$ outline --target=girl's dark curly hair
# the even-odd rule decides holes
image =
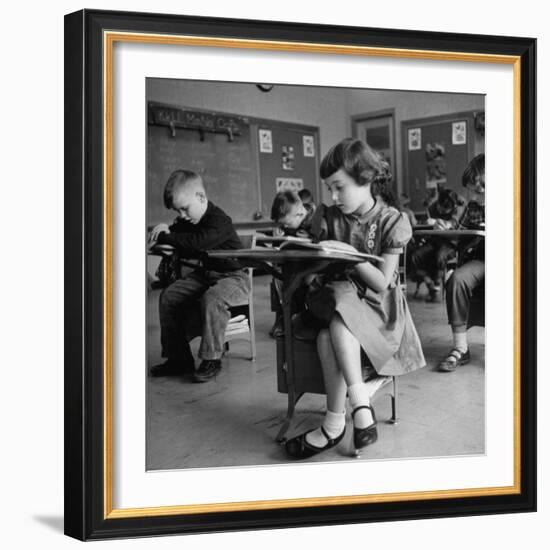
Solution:
[[[476,179],[484,175],[485,171],[485,154],[482,153],[474,157],[469,163],[464,172],[462,176],[462,183],[465,187],[469,184],[475,184]]]
[[[392,207],[395,203],[395,199],[389,187],[392,177],[388,163],[381,158],[379,154],[362,140],[351,138],[346,138],[331,148],[322,160],[320,168],[320,175],[322,179],[326,179],[342,168],[358,185],[370,185],[373,196],[379,197]]]

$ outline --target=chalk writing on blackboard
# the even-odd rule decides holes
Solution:
[[[241,136],[243,131],[243,126],[248,125],[248,120],[244,117],[239,117],[186,109],[181,109],[174,107],[151,104],[149,104],[149,124],[169,127],[172,131],[172,137],[174,137],[176,127],[177,128],[198,130],[201,134],[201,140],[203,132],[223,133],[229,136],[230,140],[235,136]]]

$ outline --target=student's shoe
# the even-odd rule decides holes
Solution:
[[[288,456],[295,459],[302,459],[309,458],[321,452],[329,449],[335,446],[343,439],[345,432],[345,426],[340,435],[333,439],[330,438],[326,432],[323,426],[321,426],[321,430],[324,436],[327,440],[327,444],[322,447],[317,447],[308,443],[306,439],[307,434],[315,430],[313,429],[308,431],[287,441],[285,444],[285,450]]]
[[[277,318],[274,324],[269,332],[269,335],[274,338],[280,337],[284,335],[283,320],[282,318]]]
[[[428,302],[436,303],[440,303],[442,301],[441,290],[439,287],[433,287],[429,289],[428,297],[427,295],[426,300]]]
[[[377,421],[374,409],[372,406],[362,405],[354,409],[351,414],[352,420],[357,412],[362,409],[366,409],[370,410],[374,421],[368,426],[364,428],[356,428],[354,425],[353,434],[353,442],[355,450],[355,455],[358,456],[363,448],[376,442],[378,438],[377,425]]]
[[[449,353],[445,359],[439,363],[438,368],[439,372],[452,372],[459,366],[466,364],[470,361],[470,353],[468,348],[464,353],[454,347]]]
[[[203,360],[200,365],[198,369],[195,371],[193,381],[199,383],[206,382],[218,375],[222,367],[221,360]]]
[[[163,363],[152,366],[149,372],[152,377],[175,376],[181,376],[185,374],[194,372],[194,362],[192,356],[185,360],[179,360],[169,359]]]

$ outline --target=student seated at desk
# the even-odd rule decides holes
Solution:
[[[366,262],[355,265],[352,269],[328,278],[310,280],[311,290],[307,298],[308,314],[317,320],[317,345],[327,396],[327,412],[320,427],[287,440],[285,448],[291,458],[306,458],[335,446],[344,437],[346,422],[346,394],[349,398],[353,426],[353,443],[357,452],[377,440],[377,420],[369,399],[380,385],[363,382],[362,355],[366,356],[382,384],[385,376],[402,374],[423,367],[425,363],[420,342],[398,280],[398,258],[413,233],[407,216],[380,200],[390,176],[388,166],[365,142],[355,139],[345,139],[330,150],[321,163],[320,174],[331,194],[335,205],[325,208],[322,216],[315,216],[311,232],[320,240],[330,240],[342,247],[380,256],[385,260],[380,264]]]
[[[274,236],[283,236],[310,237],[310,229],[315,209],[312,204],[304,203],[298,194],[291,191],[283,191],[276,194],[271,209],[271,219],[277,224],[277,228],[273,231]],[[283,335],[282,305],[282,284],[280,280],[273,278],[271,285],[272,309],[276,314],[276,318],[274,324],[269,333],[273,337],[277,337]],[[295,301],[301,301],[298,296]],[[294,307],[296,312],[299,307]]]
[[[302,188],[298,193],[298,195],[300,199],[304,205],[308,205],[313,210],[315,210],[316,206],[313,200],[313,196],[310,190],[306,188]]]
[[[438,369],[443,372],[452,372],[459,366],[470,362],[470,356],[467,339],[467,333],[470,304],[473,292],[485,283],[484,237],[476,237],[473,241],[461,243],[459,254],[459,267],[453,272],[446,285],[446,300],[448,319],[451,326],[453,338],[453,348],[440,363]],[[462,177],[462,182],[471,197],[458,223],[457,229],[479,229],[485,226],[484,212],[485,178],[485,169],[484,154],[479,154],[469,163]]]
[[[241,304],[250,292],[248,276],[237,260],[207,260],[194,270],[176,280],[162,291],[159,302],[162,354],[167,362],[151,367],[151,376],[174,375],[188,373],[193,375],[195,382],[206,382],[218,374],[221,369],[221,359],[223,352],[225,331],[230,318],[229,307]],[[242,245],[229,216],[207,199],[206,193],[201,177],[192,171],[178,169],[170,175],[164,190],[164,205],[177,212],[179,216],[172,225],[159,224],[152,230],[149,240],[150,247],[160,244],[172,245],[180,257],[203,258],[203,250],[220,249],[241,249]],[[200,305],[202,337],[198,355],[203,361],[195,372],[194,362],[186,336],[185,325],[191,307]]]
[[[276,194],[271,207],[271,219],[277,224],[277,228],[273,231],[274,236],[286,235],[287,236],[306,237],[310,236],[309,230],[315,209],[314,205],[303,202],[298,194],[287,190]]]
[[[425,283],[428,289],[427,301],[436,302],[441,301],[441,286],[448,261],[456,254],[456,248],[453,242],[443,239],[430,238],[415,249],[410,255],[412,277],[417,283],[416,297],[421,282]],[[459,217],[463,210],[464,201],[455,191],[448,189],[440,189],[437,197],[428,207],[428,216],[434,229],[442,230],[457,229]]]

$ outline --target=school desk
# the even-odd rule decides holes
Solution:
[[[426,229],[420,229],[416,230],[413,230],[413,236],[424,237],[442,237],[446,239],[453,239],[469,237],[485,237],[485,230],[470,230],[466,229],[460,230],[456,229],[454,230],[450,229],[448,230]]]
[[[206,252],[209,258],[229,258],[238,259],[243,266],[261,267],[282,280],[283,288],[282,299],[284,337],[284,355],[286,382],[288,401],[286,418],[276,438],[277,442],[282,442],[294,415],[295,407],[303,392],[296,391],[296,372],[294,366],[294,359],[292,331],[292,314],[291,309],[292,297],[307,275],[320,273],[363,262],[363,259],[350,255],[344,252],[330,252],[314,250],[280,250],[269,248],[259,248],[257,249],[227,250],[215,250]]]

